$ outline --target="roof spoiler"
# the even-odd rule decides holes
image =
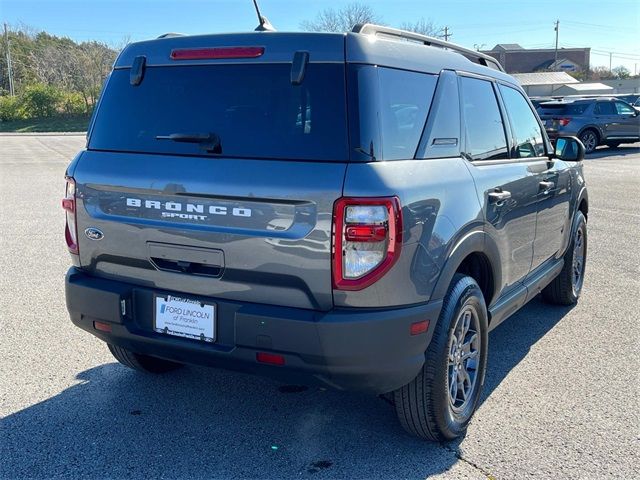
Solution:
[[[504,70],[500,63],[494,58],[490,56],[443,40],[413,32],[372,24],[366,23],[364,24],[358,24],[353,27],[352,32],[360,34],[378,36],[389,37],[393,39],[402,40],[445,49],[459,53],[469,60],[475,63],[504,72]]]

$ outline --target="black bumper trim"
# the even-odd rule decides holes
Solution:
[[[441,308],[441,301],[400,308],[378,309],[336,309],[325,312],[278,306],[236,302],[218,298],[196,297],[218,305],[217,342],[213,344],[159,334],[152,330],[152,295],[170,293],[181,296],[190,296],[182,292],[172,292],[91,276],[74,267],[69,270],[66,279],[66,293],[67,307],[74,324],[106,342],[140,353],[192,364],[214,366],[271,376],[289,382],[324,385],[342,389],[384,393],[397,389],[413,379],[424,363],[424,353],[432,336]],[[282,367],[268,366],[256,363],[256,351],[277,352],[285,357],[286,365]],[[431,321],[426,333],[410,336],[410,324],[423,320]],[[112,323],[112,331],[108,333],[94,329],[94,321]],[[120,308],[123,301],[125,306],[125,316]]]

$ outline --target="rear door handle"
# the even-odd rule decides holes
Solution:
[[[539,187],[542,192],[546,193],[550,191],[555,185],[555,183],[550,181],[542,181],[540,182],[539,183]]]
[[[511,194],[509,191],[505,191],[499,190],[501,191],[495,191],[491,192],[488,194],[489,202],[493,204],[501,204],[506,200],[511,198]]]

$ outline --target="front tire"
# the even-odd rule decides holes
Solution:
[[[158,374],[168,372],[179,368],[183,366],[182,364],[133,352],[125,348],[109,344],[108,345],[109,350],[119,363],[127,367],[141,372]]]
[[[542,291],[543,298],[551,303],[561,305],[572,305],[576,304],[581,293],[583,285],[587,254],[587,226],[586,219],[581,211],[577,211],[571,242],[564,255],[564,265],[562,270],[558,276]]]
[[[469,422],[479,403],[486,370],[488,339],[487,330],[488,320],[486,306],[482,292],[473,278],[456,273],[448,291],[430,344],[425,354],[425,364],[414,380],[394,392],[394,403],[399,420],[404,429],[414,436],[433,441],[445,441],[454,439],[464,434]]]
[[[591,153],[595,150],[599,143],[599,137],[596,131],[592,129],[588,129],[580,134],[579,138],[583,144],[585,148],[585,153]]]

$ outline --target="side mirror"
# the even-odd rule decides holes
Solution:
[[[560,137],[556,140],[555,149],[555,157],[565,161],[579,162],[583,160],[585,156],[585,147],[579,139],[575,137]]]

